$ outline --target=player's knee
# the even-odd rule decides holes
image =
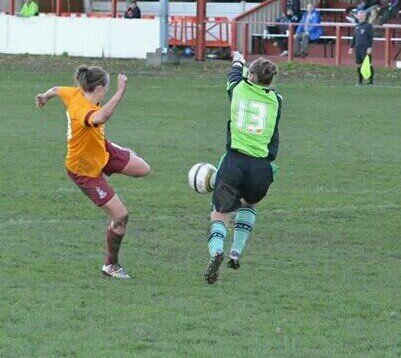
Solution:
[[[120,235],[123,235],[125,232],[126,227],[128,222],[129,216],[129,214],[127,210],[125,209],[122,213],[115,218],[114,217],[113,224],[113,228],[116,233]]]
[[[241,206],[242,208],[246,208],[253,209],[254,208],[256,203],[252,204],[249,203],[242,199],[241,202]]]
[[[143,177],[147,176],[150,172],[151,169],[148,163],[143,160],[142,160],[140,164],[135,168],[133,175],[133,177]]]
[[[129,219],[129,215],[128,210],[125,210],[123,214],[122,214],[120,218],[120,222],[122,226],[126,227],[127,224]]]
[[[150,173],[151,169],[149,164],[148,163],[144,161],[141,169],[141,176],[146,176]]]
[[[214,210],[211,214],[211,221],[221,221],[228,225],[230,214],[228,213],[222,213],[215,211]]]

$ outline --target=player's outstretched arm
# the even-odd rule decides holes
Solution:
[[[241,53],[237,51],[233,51],[232,54],[233,59],[232,64],[232,66],[228,74],[228,81],[229,83],[238,82],[242,79],[243,67],[246,61]]]
[[[116,92],[110,100],[103,106],[101,110],[95,113],[91,122],[93,124],[101,124],[107,122],[112,115],[115,109],[123,97],[124,93],[125,93],[127,77],[123,74],[119,74],[117,80],[117,88]]]
[[[41,93],[37,95],[35,99],[36,107],[39,108],[43,108],[48,101],[52,98],[56,97],[57,95],[58,88],[57,87],[53,87],[44,93]]]

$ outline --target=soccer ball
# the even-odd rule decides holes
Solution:
[[[198,193],[205,194],[212,192],[214,188],[215,181],[217,170],[214,166],[208,163],[196,163],[189,171],[188,176],[188,180],[189,186],[193,189]]]

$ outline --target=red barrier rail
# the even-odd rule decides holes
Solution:
[[[283,26],[283,23],[271,22],[265,22],[261,23],[251,22],[236,22],[233,27],[232,40],[233,48],[240,47],[239,50],[243,53],[246,58],[253,53],[254,36],[258,38],[262,41],[276,40],[285,37],[288,41],[288,53],[286,57],[288,61],[293,61],[294,43],[295,28],[299,25],[294,23],[288,24],[288,34],[268,34],[267,36],[262,33],[252,33],[252,29],[257,27],[265,29],[268,26]],[[374,38],[374,58],[386,67],[392,67],[400,54],[401,57],[401,25],[390,25],[374,26],[375,33]],[[346,23],[321,23],[320,26],[326,28],[328,35],[320,36],[320,39],[328,42],[332,49],[331,51],[334,56],[334,61],[327,59],[325,63],[331,63],[337,66],[341,66],[346,55],[345,49],[343,48],[344,42],[351,40],[354,25]],[[398,52],[396,56],[392,58],[392,53],[397,50],[396,46],[399,46]],[[346,57],[348,61],[350,65],[352,62],[350,57]],[[348,28],[348,35],[344,35],[344,33]]]
[[[13,15],[15,14],[15,0],[10,0],[9,2],[10,14]]]
[[[192,16],[172,16],[169,20],[169,45],[174,46],[195,46],[196,42],[197,28],[196,17]],[[229,39],[229,27],[230,21],[224,17],[218,17],[214,18],[205,18],[205,30],[206,38],[204,46],[207,47],[231,47]]]

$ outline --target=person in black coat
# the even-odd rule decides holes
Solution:
[[[136,0],[133,0],[130,7],[128,7],[128,8],[124,15],[124,18],[131,19],[137,19],[141,18],[141,11],[138,5]]]
[[[291,10],[292,12],[292,16],[295,17],[295,22],[299,22],[302,16],[301,9],[301,1],[299,0],[287,0],[286,8]]]
[[[361,66],[366,56],[368,55],[372,65],[372,55],[373,33],[373,29],[372,25],[366,22],[367,15],[365,11],[358,11],[358,19],[359,23],[355,26],[354,33],[349,51],[348,51],[351,56],[355,51],[355,58],[357,67],[358,79],[357,85],[362,85],[363,79],[361,72]],[[369,80],[369,85],[373,85],[373,79],[374,73],[373,66],[371,65],[371,76]]]

